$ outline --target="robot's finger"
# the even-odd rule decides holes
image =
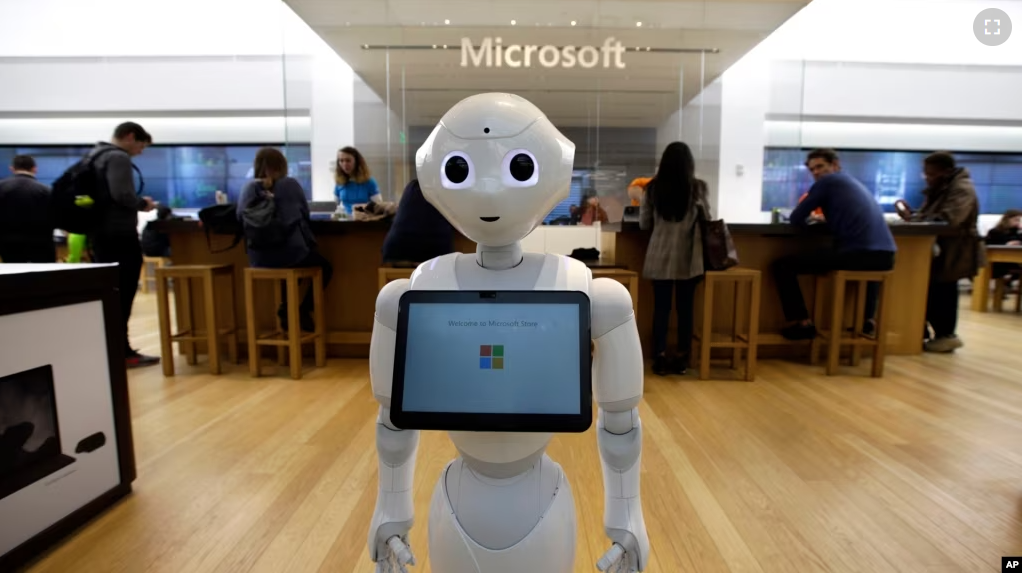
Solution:
[[[625,549],[617,543],[614,543],[611,547],[597,562],[597,569],[603,572],[608,572],[615,563],[622,559],[625,553]]]
[[[403,542],[399,536],[392,536],[387,542],[389,549],[393,552],[397,559],[399,564],[414,564],[414,558],[409,547]]]

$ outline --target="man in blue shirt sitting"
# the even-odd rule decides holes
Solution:
[[[806,226],[813,211],[820,207],[834,238],[834,246],[781,258],[774,264],[773,270],[783,309],[788,325],[782,329],[782,335],[790,340],[811,339],[818,333],[810,319],[798,282],[798,274],[821,274],[836,270],[873,271],[887,271],[893,268],[896,248],[894,240],[880,207],[871,192],[857,180],[841,171],[838,155],[831,149],[816,149],[808,154],[806,165],[815,180],[806,197],[791,213],[790,223],[796,226]],[[877,283],[869,283],[866,298],[866,318],[865,333],[873,335],[878,289]]]

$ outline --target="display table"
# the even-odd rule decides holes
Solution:
[[[123,344],[124,333],[117,293],[117,267],[111,265],[25,264],[1,264],[0,273],[0,393],[0,572],[15,571],[57,540],[83,524],[128,493],[136,476]]]
[[[328,336],[328,356],[367,356],[380,278],[381,248],[390,224],[385,221],[370,222],[313,220],[311,226],[323,254],[334,266],[334,276],[325,295]],[[888,354],[920,354],[932,249],[936,236],[946,232],[946,225],[892,225],[898,250],[893,287],[894,301],[890,303]],[[743,267],[762,271],[761,336],[762,357],[785,353],[771,348],[788,344],[777,334],[784,322],[770,269],[771,264],[781,256],[829,244],[833,240],[825,226],[816,226],[803,232],[787,224],[729,224]],[[199,222],[192,220],[159,221],[159,227],[170,235],[174,264],[235,264],[236,286],[244,285],[242,274],[249,261],[242,244],[222,253],[212,253]],[[634,224],[612,224],[602,226],[601,231],[615,233],[613,261],[601,261],[596,267],[612,266],[641,274],[649,235]],[[644,349],[650,349],[653,309],[652,282],[638,277],[633,289],[637,303],[639,328]],[[715,321],[728,328],[733,297],[715,297]],[[455,250],[468,253],[475,252],[475,244],[456,233]],[[239,286],[233,298],[237,317],[245,317],[244,294]],[[256,295],[257,306],[276,308],[270,289]],[[812,302],[814,283],[808,276],[803,283],[805,297]],[[230,238],[213,236],[213,250],[228,246]],[[199,325],[204,325],[201,305],[193,309]],[[668,337],[674,337],[675,330],[672,326]]]
[[[1023,247],[1019,246],[999,245],[987,245],[986,250],[987,263],[979,269],[978,275],[974,279],[971,305],[972,311],[983,312],[989,312],[989,305],[990,283],[992,276],[992,265],[996,263],[1012,263],[1019,264],[1023,263]],[[1002,301],[996,301],[996,305],[1000,306]]]

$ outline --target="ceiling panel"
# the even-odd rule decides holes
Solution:
[[[381,97],[386,98],[388,68],[392,101],[400,103],[403,86],[407,125],[431,125],[459,99],[484,91],[513,91],[533,101],[558,125],[587,125],[655,127],[727,68],[809,2],[800,1],[713,0],[709,1],[639,0],[285,0]],[[547,68],[537,65],[519,69],[461,67],[461,40],[466,37],[476,46],[487,37],[502,40],[503,45],[601,46],[609,36],[623,43],[625,68]],[[659,50],[692,50],[696,53],[659,52]]]

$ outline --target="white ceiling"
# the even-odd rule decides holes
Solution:
[[[482,91],[512,91],[536,103],[557,125],[655,127],[721,73],[810,1],[720,0],[696,1],[654,0],[284,0],[383,98],[387,92],[389,69],[391,108],[401,115],[403,98],[407,125],[433,125],[457,100]],[[611,35],[628,48],[622,58],[626,68],[520,68],[516,69],[461,67],[461,39],[468,36],[477,47],[484,37],[502,37],[503,44],[599,46]],[[687,49],[690,53],[657,51]]]

